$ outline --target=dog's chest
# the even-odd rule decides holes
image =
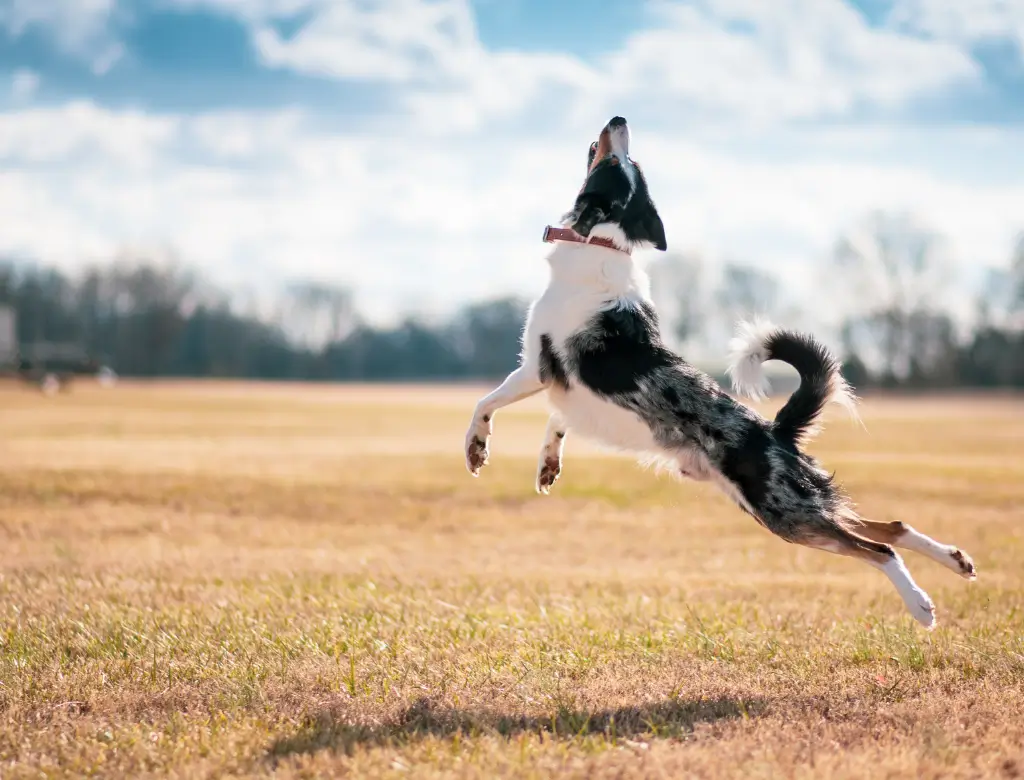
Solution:
[[[547,257],[551,270],[550,282],[542,295],[533,305],[527,335],[535,341],[543,334],[547,334],[552,341],[559,344],[586,327],[598,312],[617,302],[628,304],[647,301],[649,297],[649,280],[629,255],[602,247],[574,244],[558,244]]]
[[[635,413],[617,405],[577,383],[571,383],[569,389],[555,386],[548,390],[549,402],[565,419],[573,433],[610,447],[635,453],[654,453],[660,449],[648,425]]]
[[[636,307],[647,304],[645,277],[634,265],[630,256],[594,247],[569,246],[556,248],[549,259],[552,269],[551,280],[546,290],[533,306],[525,339],[526,350],[534,365],[543,365],[554,375],[565,375],[568,384],[553,383],[548,394],[551,403],[565,419],[576,434],[611,447],[641,453],[657,451],[657,445],[648,425],[636,414],[618,405],[581,381],[579,354],[568,345],[594,326],[608,309]],[[557,361],[559,370],[552,370]]]

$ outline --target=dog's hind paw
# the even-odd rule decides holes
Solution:
[[[929,595],[915,585],[908,593],[903,594],[905,603],[914,619],[926,629],[931,631],[936,625],[935,606]]]
[[[926,595],[925,599],[914,605],[908,605],[914,618],[923,626],[928,630],[934,629],[937,624],[934,605]]]
[[[949,556],[954,565],[952,568],[964,578],[972,581],[977,578],[977,574],[975,566],[972,559],[966,552],[954,547],[949,551]]]

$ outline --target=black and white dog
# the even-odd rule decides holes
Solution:
[[[477,405],[465,439],[466,466],[474,477],[487,462],[495,411],[544,390],[553,406],[539,460],[536,489],[546,494],[560,474],[564,440],[568,430],[659,463],[695,480],[711,480],[763,526],[786,541],[858,558],[881,569],[893,582],[914,618],[930,629],[935,623],[933,602],[912,578],[893,546],[918,551],[970,580],[976,577],[971,557],[956,547],[939,543],[901,522],[876,522],[861,518],[827,472],[799,447],[811,436],[826,403],[837,402],[856,414],[855,399],[832,354],[812,337],[759,323],[743,324],[732,345],[730,372],[735,388],[757,399],[767,387],[761,364],[778,359],[796,368],[802,382],[771,422],[729,396],[713,380],[668,349],[661,341],[656,313],[650,301],[648,279],[630,255],[637,246],[667,247],[663,225],[640,167],[629,156],[630,133],[624,118],[614,117],[590,147],[586,180],[561,228],[547,228],[544,238],[555,243],[548,257],[551,271],[548,287],[531,308],[524,331],[521,365]]]

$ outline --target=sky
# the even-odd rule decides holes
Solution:
[[[569,209],[584,175],[587,147],[611,115],[627,116],[633,132],[631,154],[641,163],[666,226],[670,251],[698,253],[712,265],[740,261],[775,273],[791,296],[811,300],[838,236],[855,229],[873,209],[907,212],[944,236],[963,290],[978,282],[985,268],[1006,266],[1015,237],[1024,227],[1024,0],[368,0],[0,0],[0,253],[74,270],[126,251],[172,254],[229,290],[245,294],[300,279],[351,285],[364,312],[383,320],[405,311],[442,312],[468,300],[539,292],[547,280],[541,231]]]

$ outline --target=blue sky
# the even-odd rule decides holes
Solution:
[[[837,235],[855,231],[872,208],[906,211],[945,236],[956,278],[970,285],[986,267],[1006,265],[1015,235],[1024,228],[1024,0],[607,0],[601,3],[504,0],[0,0],[0,251],[73,268],[126,251],[172,252],[232,290],[266,290],[286,279],[317,278],[353,285],[365,310],[381,318],[401,309],[439,311],[473,297],[536,292],[546,280],[539,231],[566,210],[579,184],[586,147],[609,116],[623,113],[633,125],[635,156],[644,164],[674,251],[700,254],[712,268],[732,259],[777,272],[796,298],[813,294]]]

